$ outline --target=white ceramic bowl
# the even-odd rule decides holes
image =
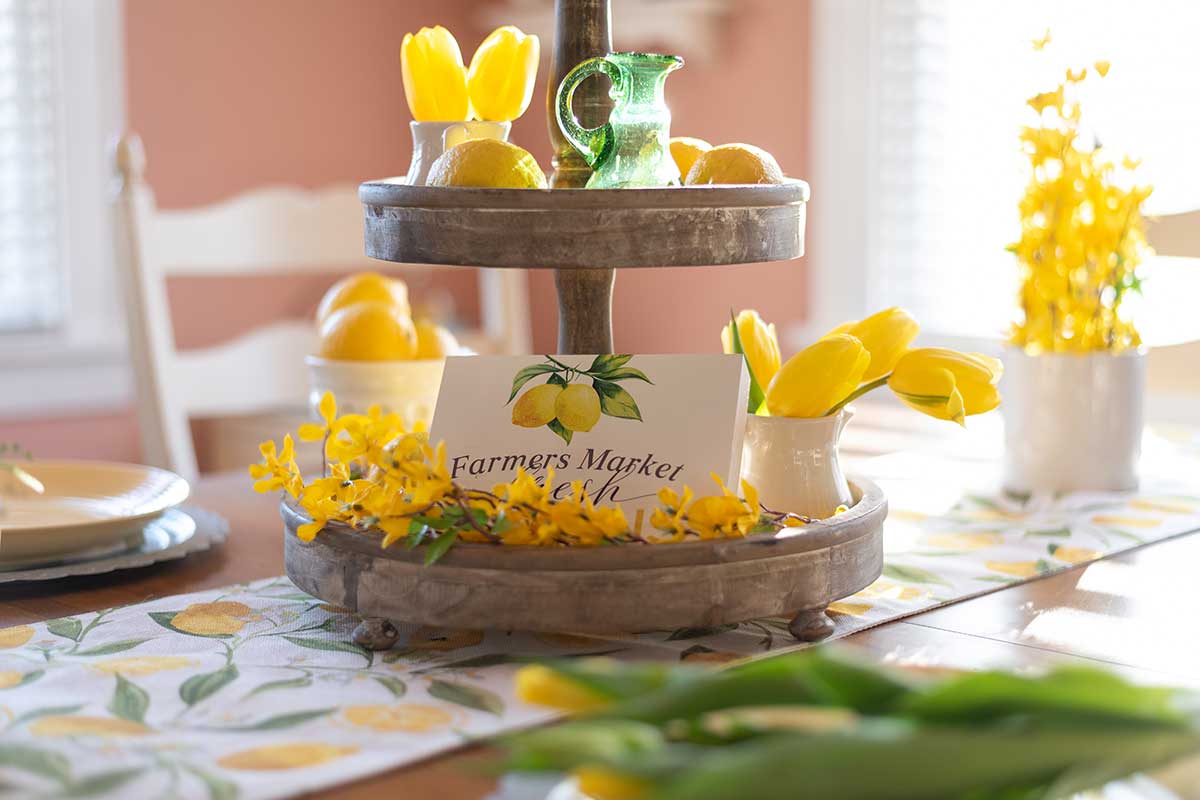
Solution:
[[[310,384],[309,405],[315,415],[318,403],[326,391],[332,392],[337,400],[339,413],[365,413],[370,406],[377,405],[385,412],[396,412],[410,426],[419,421],[428,427],[432,420],[445,363],[444,359],[379,362],[357,361],[336,361],[309,355],[306,359]]]

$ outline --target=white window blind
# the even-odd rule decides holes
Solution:
[[[1090,75],[1083,87],[1084,116],[1104,145],[1144,159],[1138,178],[1156,186],[1147,211],[1165,213],[1200,209],[1200,150],[1194,143],[1200,124],[1197,78],[1200,73],[1200,4],[1192,0],[922,0],[871,0],[873,55],[869,71],[874,108],[867,111],[868,148],[866,301],[870,309],[899,304],[910,308],[933,332],[992,337],[1002,334],[1015,313],[1016,265],[1004,247],[1019,235],[1017,205],[1027,178],[1027,164],[1017,141],[1019,127],[1032,119],[1024,100],[1059,83],[1066,69],[1105,60],[1113,64],[1107,79]],[[1146,264],[1145,296],[1135,317],[1148,341],[1172,322],[1195,316],[1183,305],[1200,292],[1200,268],[1183,260],[1160,258]],[[1051,45],[1036,53],[1030,43],[1049,29]]]
[[[55,8],[53,0],[0,0],[0,333],[42,330],[57,326],[64,317],[66,299],[61,259],[60,200],[60,125]]]

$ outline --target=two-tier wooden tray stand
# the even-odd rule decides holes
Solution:
[[[460,544],[433,567],[422,567],[418,555],[399,548],[381,549],[376,538],[332,526],[307,545],[292,535],[285,536],[286,571],[299,587],[325,600],[354,608],[366,618],[355,634],[356,642],[374,648],[389,648],[399,636],[389,619],[454,626],[618,632],[737,622],[770,614],[794,613],[791,630],[800,640],[816,640],[833,632],[825,606],[868,585],[880,575],[885,499],[871,482],[853,478],[855,505],[848,514],[774,537],[663,546],[533,551],[529,548]],[[556,0],[556,30],[548,102],[548,128],[555,150],[550,191],[409,186],[398,178],[362,184],[367,256],[394,262],[554,270],[559,302],[558,352],[588,354],[612,353],[611,306],[616,268],[726,265],[789,260],[803,255],[807,183],[794,179],[780,185],[679,187],[656,189],[585,190],[591,170],[561,133],[553,112],[555,90],[567,72],[583,60],[611,52],[609,0]],[[578,87],[573,105],[583,125],[601,125],[611,107],[606,85],[593,78]],[[284,518],[290,532],[304,519],[293,507],[284,505]]]

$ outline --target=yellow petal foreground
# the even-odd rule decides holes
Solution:
[[[514,26],[503,26],[492,32],[480,45],[473,56],[467,75],[467,86],[471,109],[480,120],[495,121],[511,121],[520,117],[529,106],[534,88],[540,55],[539,38],[535,35],[527,35]]]
[[[538,665],[531,665],[520,668],[515,677],[516,696],[527,703],[547,706],[568,712],[582,712],[601,708],[608,704],[607,699],[585,686],[569,679],[549,667]]]
[[[413,118],[418,121],[465,121],[468,117],[469,106],[465,68],[459,46],[453,35],[441,25],[433,28],[423,27],[416,34],[406,33],[401,46],[401,61],[403,82],[407,101]]]
[[[871,360],[870,355],[859,339],[848,334],[840,333],[827,336],[790,358],[779,370],[766,392],[766,404],[771,416],[802,418],[820,417],[847,397],[861,382]]]
[[[739,338],[751,371],[760,386],[765,390],[779,371],[781,364],[781,355],[774,324],[766,324],[756,310],[747,309],[739,312],[736,321]],[[731,321],[722,328],[721,339],[724,353],[729,354],[734,352]]]
[[[999,405],[1000,395],[996,385],[1003,373],[1002,364],[996,359],[979,354],[959,352],[943,348],[921,348],[906,352],[897,362],[888,383],[893,392],[909,406],[932,417],[963,423],[965,417],[990,411]]]
[[[298,742],[285,744],[264,746],[236,752],[217,759],[217,764],[225,769],[246,770],[288,770],[319,765],[358,752],[358,747],[348,747],[319,743]]]
[[[572,774],[576,781],[580,794],[594,800],[638,800],[648,795],[651,786],[644,780],[633,776],[623,775],[614,771],[598,767],[579,767]]]
[[[844,324],[829,332],[826,336],[844,333],[857,337],[871,355],[870,365],[861,379],[865,382],[873,381],[891,372],[900,357],[910,346],[919,332],[919,323],[906,309],[894,307],[879,312],[856,322]]]

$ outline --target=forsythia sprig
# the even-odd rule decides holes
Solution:
[[[312,519],[298,528],[297,537],[309,542],[329,523],[340,523],[360,531],[381,531],[383,548],[403,539],[409,548],[427,544],[426,563],[434,563],[457,541],[520,546],[591,546],[634,543],[651,544],[720,538],[738,538],[813,522],[808,517],[762,509],[755,489],[743,480],[739,497],[714,474],[720,495],[698,497],[685,485],[682,495],[667,487],[657,493],[661,506],[650,514],[650,531],[633,530],[620,507],[596,505],[578,481],[556,486],[552,469],[541,480],[521,468],[513,481],[497,485],[490,491],[462,487],[453,481],[447,468],[444,444],[431,445],[423,429],[407,430],[399,417],[372,407],[367,414],[338,415],[334,395],[326,393],[318,406],[323,424],[304,424],[297,432],[302,441],[322,441],[327,467],[325,475],[306,482],[297,468],[293,438],[285,435],[281,449],[271,440],[259,445],[263,460],[249,468],[257,492],[285,491]]]
[[[1019,299],[1023,318],[1012,327],[1011,342],[1031,353],[1108,350],[1117,352],[1141,344],[1136,329],[1119,311],[1126,291],[1140,291],[1139,264],[1152,252],[1147,244],[1141,207],[1153,188],[1131,184],[1138,163],[1125,156],[1120,169],[1096,141],[1084,141],[1080,102],[1070,99],[1077,86],[1087,80],[1088,68],[1077,70],[1069,70],[1056,88],[1027,100],[1039,122],[1022,128],[1020,140],[1031,166],[1031,177],[1019,205],[1022,236],[1008,248],[1018,258],[1021,280]],[[1091,66],[1100,77],[1108,75],[1109,63],[1101,61]]]

